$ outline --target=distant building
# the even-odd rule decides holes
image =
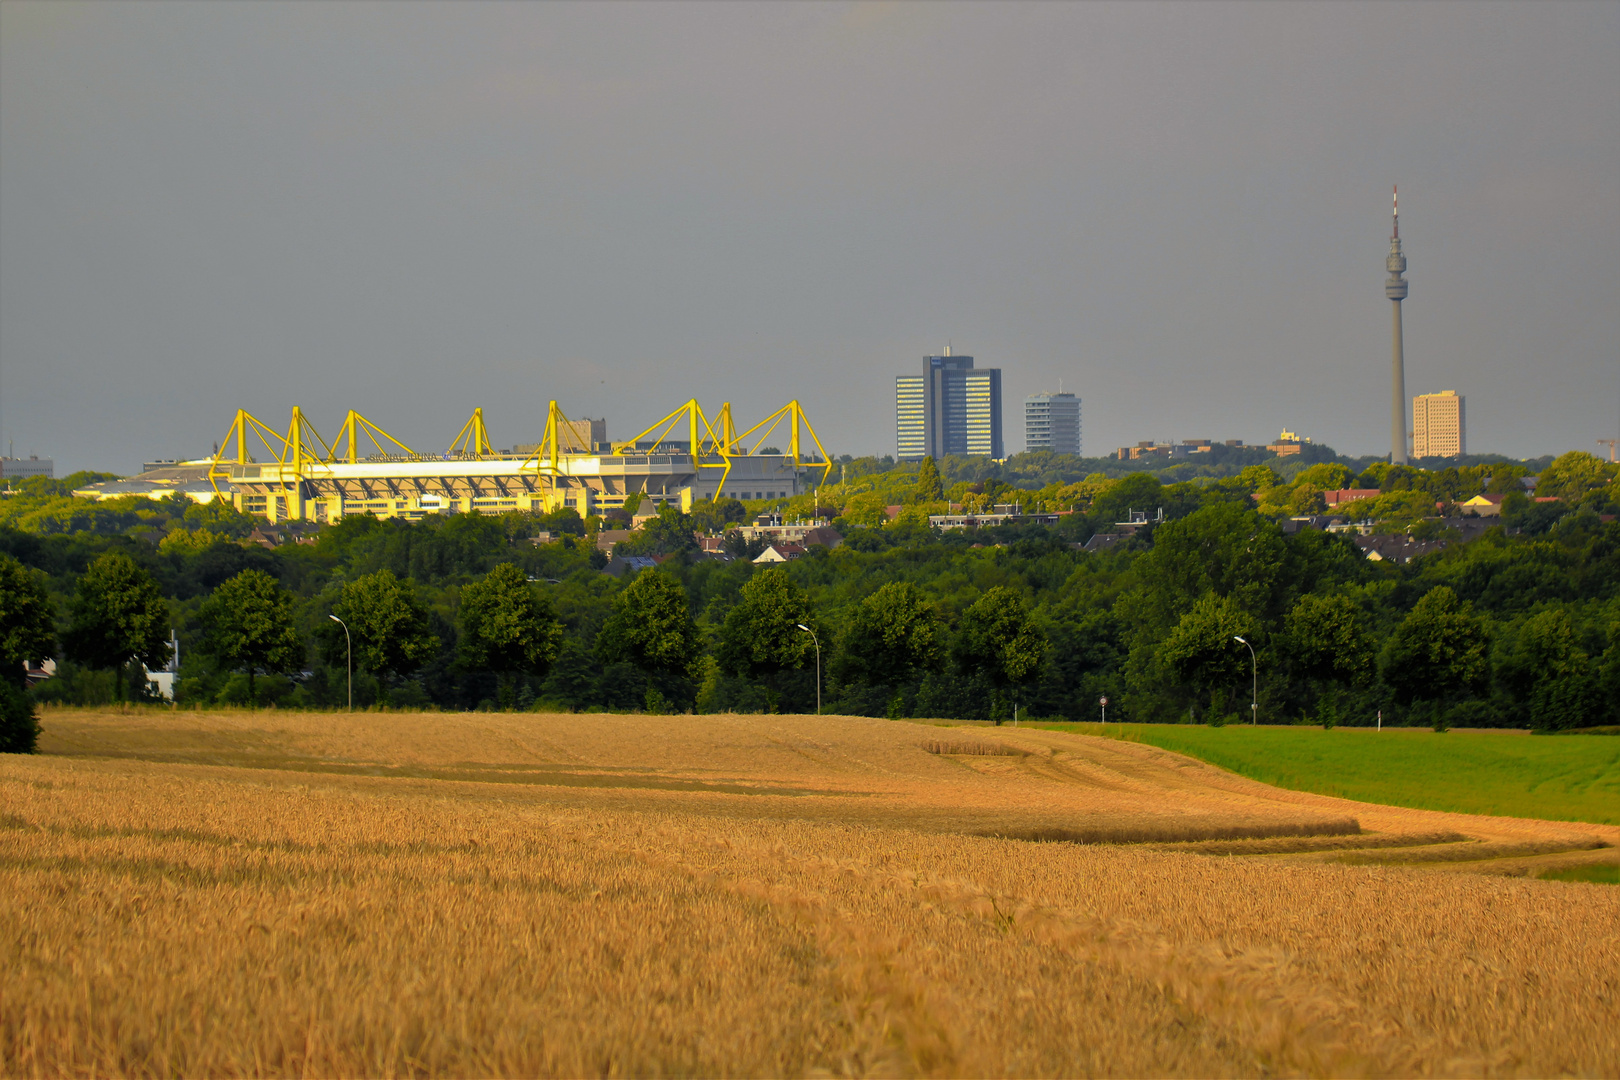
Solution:
[[[1323,495],[1326,506],[1333,507],[1356,501],[1376,498],[1381,495],[1381,489],[1367,489],[1352,488],[1346,489],[1323,490]]]
[[[896,379],[897,456],[900,461],[947,455],[984,455],[999,459],[1004,457],[1000,369],[974,369],[972,356],[953,356],[948,347],[943,355],[925,357],[923,376],[901,376]],[[919,447],[916,421],[919,383],[921,390],[921,441]]]
[[[763,539],[769,542],[779,541],[797,544],[802,547],[821,546],[831,549],[842,543],[843,537],[825,521],[820,520],[782,524],[778,515],[774,521],[742,526],[737,529],[745,540]]]
[[[1047,450],[1057,453],[1081,456],[1081,399],[1071,393],[1043,393],[1025,398],[1025,450]]]
[[[1465,419],[1465,398],[1450,390],[1438,393],[1417,395],[1413,399],[1413,456],[1417,458],[1438,457],[1456,457],[1466,454]]]
[[[98,501],[134,496],[141,496],[155,501],[181,495],[194,502],[209,503],[218,498],[227,503],[232,499],[232,485],[226,480],[210,481],[208,476],[210,459],[174,462],[148,462],[159,467],[147,469],[137,476],[88,484],[71,492],[76,497],[94,499]]]
[[[605,419],[582,418],[578,420],[560,420],[558,436],[561,450],[590,453],[606,448],[610,453],[612,448],[608,444],[607,427]],[[515,444],[510,452],[516,454],[538,454],[542,448],[541,444]],[[663,445],[672,445],[668,440]]]
[[[1171,443],[1157,443],[1151,440],[1143,441],[1132,447],[1120,447],[1113,456],[1120,460],[1135,460],[1145,457],[1177,458],[1212,452],[1214,444],[1209,439],[1190,439],[1179,444]],[[1226,445],[1242,448],[1243,444],[1241,440],[1229,440]]]
[[[806,550],[803,545],[789,541],[778,541],[767,544],[760,554],[751,561],[757,564],[782,563],[798,559],[805,555]]]
[[[54,478],[54,464],[52,459],[32,456],[26,458],[0,457],[0,478],[42,476],[48,478]]]
[[[1267,445],[1266,449],[1279,457],[1296,455],[1300,454],[1305,446],[1310,444],[1311,440],[1285,429],[1280,434],[1276,442]]]
[[[928,456],[926,436],[926,402],[925,377],[920,375],[901,375],[896,380],[897,461],[919,460]]]
[[[929,520],[930,527],[945,530],[985,528],[1008,524],[1031,524],[1056,525],[1060,519],[1060,513],[1025,513],[1021,504],[995,504],[990,512],[969,514],[953,513],[942,515],[930,515]]]

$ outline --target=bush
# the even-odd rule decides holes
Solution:
[[[1446,712],[1444,720],[1445,728],[1454,727],[1472,728],[1493,727],[1498,726],[1496,709],[1489,700],[1471,699],[1453,704]],[[1436,730],[1445,730],[1437,725]]]
[[[33,701],[26,692],[6,681],[0,681],[0,753],[35,753],[40,730]]]

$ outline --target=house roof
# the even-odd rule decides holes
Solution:
[[[768,563],[789,561],[802,557],[805,553],[805,547],[801,544],[784,541],[778,541],[767,545],[760,555],[753,560],[756,563]]]

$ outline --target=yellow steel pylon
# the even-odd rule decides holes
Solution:
[[[810,436],[821,455],[820,465],[823,469],[822,483],[824,483],[832,465],[831,461],[798,401],[793,400],[734,439],[739,444],[761,428],[765,429],[756,440],[752,448],[745,449],[740,452],[745,454],[754,453],[784,419],[789,421],[790,454],[797,468],[806,464],[801,453],[801,428]],[[818,463],[811,462],[812,467]]]
[[[353,410],[349,410],[332,448],[328,461],[339,460],[338,449],[343,446],[342,460],[354,465],[359,460],[358,439],[362,434],[370,439],[378,454],[389,456],[384,444],[384,440],[401,450],[406,457],[419,458],[419,454]]]
[[[687,421],[689,439],[688,445],[696,469],[717,468],[722,469],[719,491],[723,489],[731,467],[732,441],[730,434],[730,407],[728,402],[721,409],[722,434],[717,434],[695,398],[685,403],[662,419],[628,441],[614,444],[614,453],[618,455],[637,453],[656,453],[659,447],[669,436],[684,415]],[[637,445],[653,433],[658,433],[650,447],[642,448]],[[720,457],[719,463],[701,461],[705,453]]]
[[[256,434],[268,454],[273,455],[278,465],[292,465],[295,480],[302,480],[309,466],[331,461],[332,452],[313,425],[305,418],[300,408],[293,406],[287,436],[279,435],[245,410],[239,409],[225,437],[210,463],[208,477],[216,495],[220,496],[218,480],[231,478],[228,465],[244,466],[257,463],[248,450],[250,437]],[[229,456],[229,445],[235,439],[235,457]]]
[[[463,427],[447,451],[448,456],[476,456],[493,455],[494,452],[488,440],[481,407],[475,409],[471,417]]]

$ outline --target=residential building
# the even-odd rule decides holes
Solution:
[[[788,541],[777,541],[767,545],[761,553],[752,561],[757,564],[782,563],[800,558],[805,555],[805,549],[803,545]]]
[[[1346,489],[1323,490],[1324,503],[1329,507],[1334,507],[1356,501],[1376,498],[1381,495],[1381,489],[1367,489],[1352,488]]]
[[[1081,456],[1081,399],[1073,394],[1044,392],[1025,398],[1025,447],[1027,451],[1046,450],[1056,453]]]
[[[929,527],[944,530],[955,530],[993,527],[1008,524],[1031,524],[1054,525],[1058,523],[1061,513],[1024,513],[1018,505],[998,504],[988,513],[929,515]]]
[[[974,369],[972,356],[952,355],[948,347],[943,355],[925,357],[922,376],[899,376],[896,381],[897,457],[900,461],[947,455],[984,455],[999,459],[1005,456],[1003,433],[1000,369]],[[920,443],[917,422],[919,407],[921,415]]]
[[[1466,454],[1465,419],[1465,398],[1454,391],[1447,390],[1434,394],[1423,394],[1413,397],[1413,456],[1417,458],[1440,457],[1456,457]]]
[[[836,547],[842,542],[843,537],[824,520],[783,524],[778,517],[775,522],[736,527],[746,541],[761,538],[769,542],[780,541],[795,543],[805,547],[813,546]]]

